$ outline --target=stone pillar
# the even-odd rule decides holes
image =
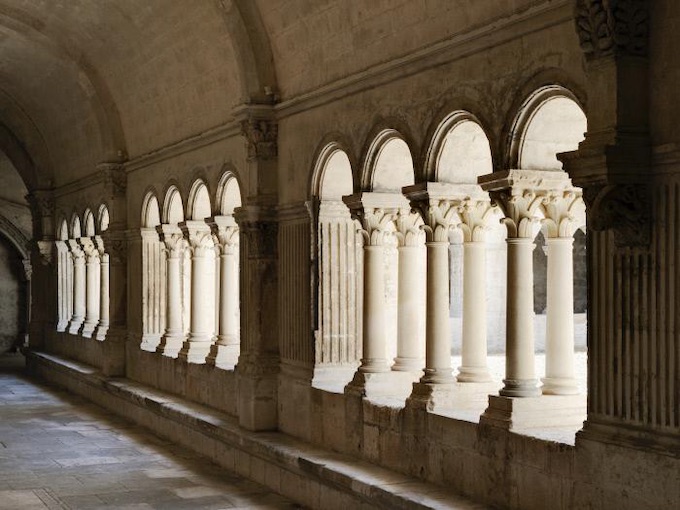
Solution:
[[[204,221],[189,220],[180,224],[191,253],[191,304],[190,327],[189,335],[179,353],[179,358],[190,363],[204,364],[214,339],[215,294],[212,290],[214,286],[215,260],[214,262],[215,249],[210,228]]]
[[[86,305],[86,286],[85,255],[82,248],[75,239],[69,239],[68,243],[73,263],[73,313],[68,326],[68,332],[71,334],[77,334],[85,319]]]
[[[169,357],[176,358],[186,338],[182,318],[181,265],[181,255],[185,247],[185,242],[180,228],[175,225],[164,224],[157,227],[158,232],[165,246],[167,268],[166,325],[165,332],[159,344],[158,351]]]
[[[240,348],[239,274],[238,261],[239,237],[239,231],[233,216],[218,216],[205,221],[210,225],[219,253],[219,277],[218,324],[217,339],[208,356],[208,362],[222,368],[233,368],[237,362]]]
[[[102,343],[104,357],[102,369],[103,373],[108,376],[120,376],[125,374],[125,347],[128,335],[127,313],[128,309],[128,259],[129,255],[127,234],[121,230],[115,230],[111,228],[101,234],[102,242],[106,247],[106,251],[108,255],[108,285],[109,325],[105,335],[105,339]]]
[[[165,321],[166,305],[167,262],[165,258],[165,244],[160,241],[158,233],[155,228],[144,228],[140,228],[141,284],[141,336],[140,349],[150,352],[155,352],[159,345],[166,326]]]
[[[96,332],[96,340],[104,340],[110,324],[110,288],[109,284],[110,274],[110,256],[105,251],[102,242],[99,247],[101,264],[100,301],[100,317]]]
[[[56,328],[57,332],[64,332],[66,329],[72,314],[70,303],[72,299],[72,289],[69,274],[72,270],[72,261],[66,241],[55,241],[57,253],[57,321]]]
[[[100,315],[100,290],[99,286],[101,278],[101,273],[100,254],[98,248],[93,239],[89,238],[81,238],[80,242],[86,257],[86,283],[85,287],[86,295],[86,312],[85,319],[79,331],[83,337],[90,338],[98,324]]]
[[[462,362],[457,379],[460,382],[486,383],[491,381],[487,361],[486,262],[486,249],[485,236],[487,219],[494,209],[486,196],[478,199],[467,198],[460,204],[459,211],[462,222],[460,226],[463,233],[463,320],[462,343]]]
[[[346,388],[347,393],[369,396],[389,393],[393,395],[399,393],[399,385],[404,386],[408,392],[411,378],[407,372],[391,371],[387,355],[387,334],[385,308],[385,259],[386,239],[394,234],[396,227],[395,220],[401,210],[408,211],[408,202],[401,194],[364,192],[343,199],[357,219],[361,221],[364,240],[363,331],[363,342],[361,363],[353,379]]]

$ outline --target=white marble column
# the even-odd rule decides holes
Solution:
[[[232,216],[219,216],[207,221],[211,228],[219,250],[219,282],[218,321],[217,319],[218,329],[215,345],[211,348],[207,361],[223,368],[232,368],[237,363],[240,347],[239,270],[238,266],[239,230]]]
[[[410,244],[400,243],[398,250],[398,314],[397,337],[397,355],[391,370],[410,372],[421,372],[423,364],[421,330],[420,332],[422,301],[423,296],[417,291],[420,289],[419,280],[425,272],[418,269],[422,266],[421,247],[414,242],[404,240]]]
[[[68,326],[68,332],[71,334],[77,334],[85,319],[86,303],[86,286],[85,255],[81,247],[75,239],[69,239],[68,243],[73,263],[73,314]]]
[[[214,339],[214,309],[215,305],[213,288],[214,284],[215,253],[212,235],[210,228],[204,221],[185,221],[180,226],[189,244],[191,253],[191,306],[190,329],[188,337],[179,353],[179,357],[187,362],[200,364],[205,363]]]
[[[166,317],[166,327],[165,331],[157,350],[166,356],[176,358],[186,338],[182,319],[181,262],[181,255],[186,246],[181,230],[175,225],[159,225],[157,229],[165,245],[167,269],[166,274],[167,278]]]
[[[96,340],[104,340],[110,324],[110,287],[109,283],[110,273],[110,258],[109,254],[105,252],[103,246],[100,246],[101,274],[100,291],[100,317],[96,332]]]
[[[86,257],[86,312],[85,319],[80,329],[79,333],[86,338],[90,338],[98,324],[100,311],[100,291],[99,287],[101,276],[100,254],[97,246],[94,240],[90,238],[81,238],[80,242]]]

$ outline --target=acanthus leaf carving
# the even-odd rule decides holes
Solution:
[[[577,0],[575,16],[577,32],[582,50],[588,59],[612,55],[646,56],[648,49],[649,17],[647,0]]]
[[[275,120],[258,118],[249,118],[241,122],[241,132],[247,141],[248,153],[248,159],[269,160],[276,159],[278,155],[278,146],[277,142],[278,136],[278,126]]]

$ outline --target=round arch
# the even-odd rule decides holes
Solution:
[[[587,126],[587,119],[581,104],[573,92],[560,85],[547,85],[536,90],[523,102],[515,116],[508,139],[508,160],[510,168],[561,170],[563,164],[554,156],[561,152],[576,150],[579,142],[583,140]]]
[[[216,207],[220,215],[233,215],[236,208],[241,207],[242,203],[241,191],[239,183],[235,175],[231,172],[227,172],[222,175],[219,182],[216,198]]]
[[[80,218],[77,213],[73,213],[70,224],[70,238],[75,239],[80,238],[82,235],[81,222]]]
[[[163,214],[162,218],[164,223],[169,224],[175,224],[184,221],[184,213],[182,197],[179,190],[175,185],[171,185],[166,192],[163,208]]]
[[[330,200],[341,201],[343,196],[352,194],[354,190],[353,170],[350,160],[346,152],[336,143],[332,143],[324,147],[317,159],[312,178],[312,195],[321,200]]]
[[[97,228],[98,233],[104,232],[109,229],[110,220],[110,216],[108,208],[106,204],[101,204],[98,211]]]
[[[362,189],[370,191],[385,192],[401,192],[402,187],[413,184],[415,180],[414,162],[411,150],[403,136],[397,131],[393,129],[385,129],[376,136],[371,143],[368,150],[362,173]]]
[[[145,195],[142,207],[141,218],[141,225],[146,228],[153,228],[161,224],[159,203],[155,193],[151,191]]]
[[[94,215],[89,208],[85,210],[83,217],[84,229],[84,233],[86,237],[90,237],[96,235],[96,224]]]
[[[212,216],[212,210],[210,196],[207,185],[203,179],[197,179],[192,185],[190,191],[188,203],[188,208],[186,217],[192,220],[200,220]]]
[[[486,132],[476,117],[467,111],[459,110],[448,114],[435,130],[425,161],[425,171],[427,180],[441,182],[476,184],[478,176],[493,172],[493,159],[490,142]]]

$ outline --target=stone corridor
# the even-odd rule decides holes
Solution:
[[[83,510],[106,508],[143,510],[148,509],[292,509],[301,507],[255,483],[226,472],[208,461],[184,449],[157,437],[75,396],[46,387],[25,377],[22,372],[23,358],[17,355],[0,356],[0,510],[74,509]]]

